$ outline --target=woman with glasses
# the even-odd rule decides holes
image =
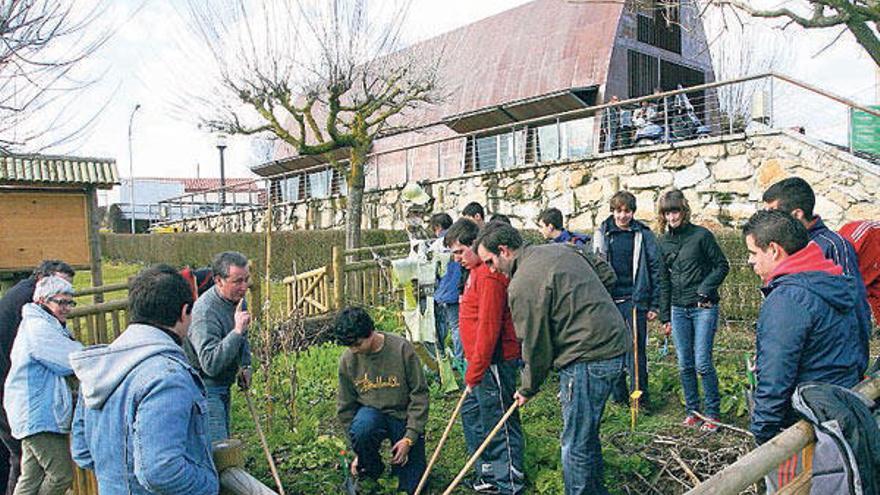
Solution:
[[[68,314],[75,305],[72,284],[63,278],[55,275],[39,279],[34,292],[33,301],[22,308],[22,321],[12,348],[10,371],[6,380],[3,402],[10,424],[13,437],[22,441],[21,473],[14,490],[14,495],[61,495],[71,486],[73,478],[72,461],[68,445],[68,439],[74,407],[71,389],[66,380],[74,374],[68,359],[70,354],[83,348],[74,338],[65,326]]]
[[[673,189],[662,194],[658,202],[659,246],[665,264],[660,277],[661,296],[660,305],[660,318],[667,336],[671,331],[674,340],[686,406],[686,416],[682,423],[685,427],[699,427],[702,423],[702,431],[717,432],[720,413],[720,401],[718,381],[712,355],[718,320],[719,288],[729,270],[729,263],[709,229],[690,223],[690,207],[681,190]],[[697,374],[701,379],[704,398],[702,406],[697,381]],[[710,418],[704,424],[697,414]]]

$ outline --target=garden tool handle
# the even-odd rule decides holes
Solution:
[[[441,495],[450,495],[455,488],[461,481],[479,457],[488,446],[491,441],[497,434],[509,418],[516,410],[520,405],[516,402],[513,403],[498,423],[488,435],[481,445],[474,453],[447,489]]]
[[[274,460],[269,449],[269,446],[260,424],[252,398],[251,392],[249,388],[243,390],[250,413],[254,421],[257,432],[260,439],[263,450],[268,462],[272,475],[277,486],[279,495],[285,495],[285,492],[281,483]]]
[[[467,389],[463,391],[461,396],[457,403],[455,408],[438,443],[427,467],[413,495],[419,495],[426,484],[429,474],[437,460],[440,452],[450,432],[467,396],[469,392]]]

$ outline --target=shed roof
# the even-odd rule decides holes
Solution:
[[[0,157],[0,185],[27,186],[76,187],[92,186],[102,189],[109,189],[119,182],[115,159],[65,156],[31,155],[7,155]]]

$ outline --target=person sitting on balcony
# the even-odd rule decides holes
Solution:
[[[372,320],[363,308],[350,307],[341,311],[332,328],[337,344],[349,347],[339,359],[337,417],[347,433],[356,456],[350,466],[351,475],[361,478],[377,479],[384,470],[380,447],[386,438],[392,443],[391,456],[392,471],[397,475],[400,489],[410,494],[414,492],[426,468],[424,432],[428,417],[428,386],[422,372],[421,364],[411,343],[399,336],[376,331]]]
[[[210,441],[206,435],[208,418],[205,387],[197,372],[189,363],[181,347],[189,328],[194,298],[189,285],[175,269],[167,265],[157,265],[143,271],[133,279],[129,293],[129,326],[112,344],[91,347],[71,355],[70,362],[81,381],[81,391],[76,410],[70,450],[76,463],[83,468],[95,471],[101,495],[156,493],[187,495],[213,495],[219,492],[218,476],[213,464]]]
[[[583,234],[575,233],[563,228],[563,216],[560,210],[556,208],[548,208],[541,213],[537,221],[541,235],[547,240],[557,243],[568,243],[580,246],[584,246],[589,244],[591,240],[590,236]]]

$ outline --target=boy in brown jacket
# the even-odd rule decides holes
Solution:
[[[400,490],[413,494],[426,467],[424,431],[428,416],[428,389],[419,361],[411,344],[401,337],[374,331],[373,321],[364,309],[351,307],[344,309],[337,318],[334,326],[335,340],[348,348],[340,358],[338,375],[339,379],[337,415],[347,432],[356,457],[351,465],[352,475],[377,479],[384,469],[379,449],[386,438],[391,442],[392,470],[398,478]]]

